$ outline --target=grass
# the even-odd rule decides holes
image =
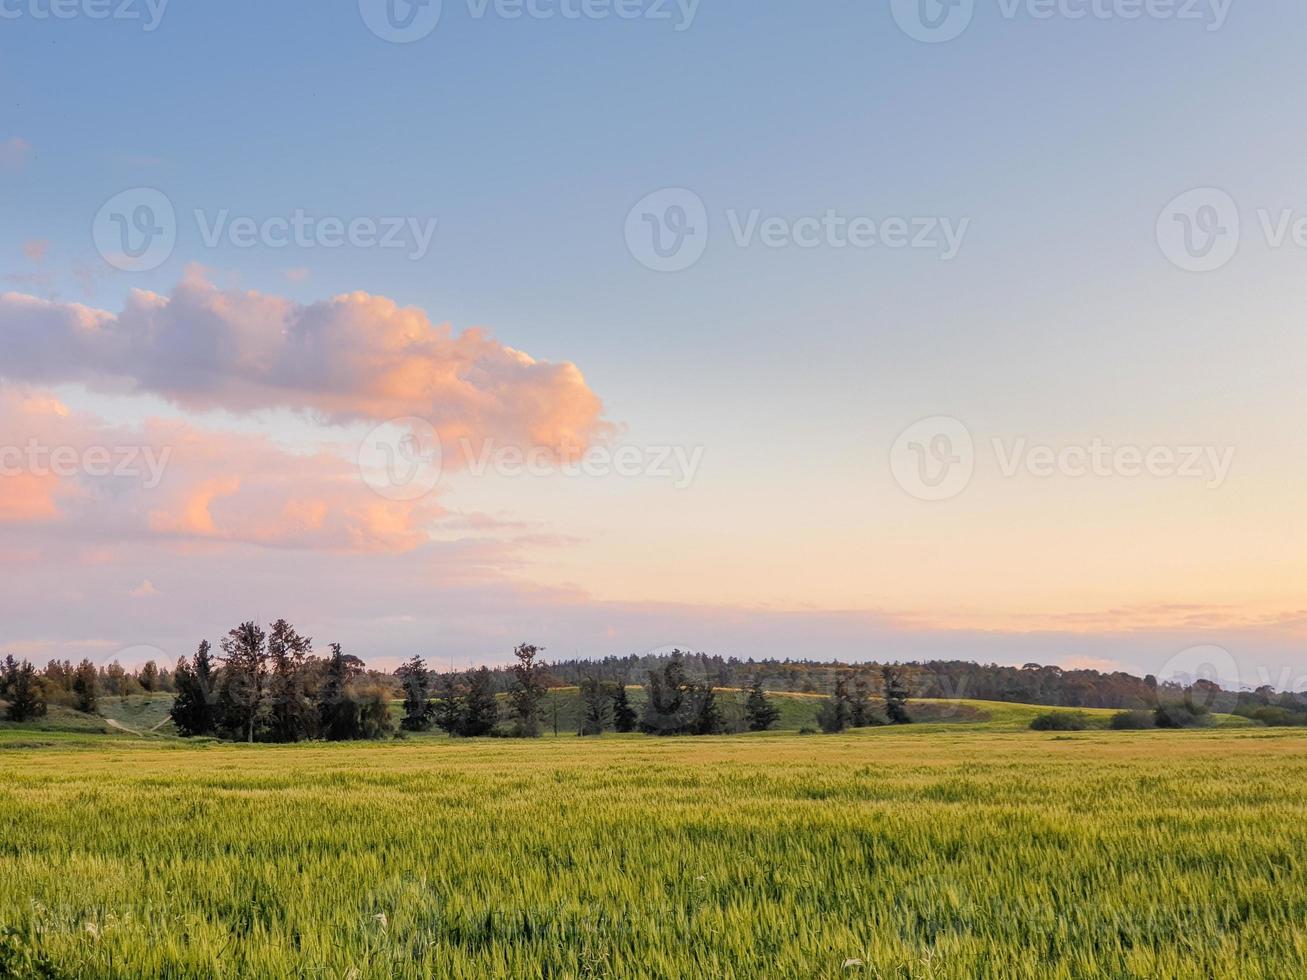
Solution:
[[[765,735],[661,740],[636,736],[464,742],[424,737],[365,745],[246,746],[71,734],[36,747],[14,748],[22,733],[8,731],[0,769],[0,926],[14,931],[0,946],[0,976],[43,958],[52,975],[99,977],[223,976],[422,977],[899,977],[903,978],[1282,977],[1307,975],[1307,736],[1295,731],[1083,732],[1068,736],[1019,731],[1016,715],[980,724],[868,730],[841,736]]]

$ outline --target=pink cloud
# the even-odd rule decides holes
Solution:
[[[24,243],[23,248],[24,255],[33,262],[39,264],[43,263],[47,255],[50,245],[49,240],[33,239]]]
[[[0,143],[0,168],[14,170],[19,169],[26,165],[33,151],[32,145],[24,139],[18,137],[14,137]]]
[[[359,291],[308,305],[257,292],[218,289],[193,273],[167,296],[135,290],[117,315],[76,303],[47,301],[16,293],[0,294],[0,374],[12,380],[52,383],[77,382],[162,395],[184,408],[245,412],[277,408],[297,410],[329,423],[420,417],[429,421],[444,439],[496,440],[502,443],[573,453],[590,445],[610,428],[602,419],[602,405],[574,364],[540,362],[474,328],[456,335],[448,325],[434,325],[423,311]]]
[[[0,524],[44,524],[48,535],[65,534],[98,542],[80,557],[106,555],[106,542],[161,538],[179,544],[241,545],[348,552],[396,553],[412,550],[430,539],[430,528],[445,513],[433,496],[411,501],[392,501],[377,495],[364,481],[356,464],[331,453],[287,453],[265,436],[203,431],[183,421],[150,421],[140,428],[113,427],[91,416],[72,413],[48,394],[0,390],[0,448],[5,466],[0,473]],[[53,452],[62,452],[71,464],[55,470]],[[35,445],[42,451],[34,462],[26,447]]]

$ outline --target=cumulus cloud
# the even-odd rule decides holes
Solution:
[[[47,383],[78,382],[102,388],[159,394],[185,409],[247,412],[268,409],[296,409],[328,423],[418,417],[430,421],[444,439],[491,440],[570,454],[586,448],[607,431],[600,402],[574,364],[538,361],[474,328],[456,335],[448,324],[433,324],[422,310],[360,291],[306,305],[259,292],[220,289],[192,273],[168,295],[135,290],[117,314],[76,303],[50,301],[16,293],[0,294],[0,375],[8,380]]]
[[[210,432],[179,420],[151,420],[141,427],[112,427],[89,415],[73,413],[48,394],[13,389],[0,392],[0,526],[27,529],[48,539],[62,533],[82,541],[136,541],[150,538],[186,544],[241,545],[363,553],[396,553],[411,550],[430,540],[430,529],[444,511],[432,497],[408,502],[383,499],[366,486],[356,465],[332,453],[290,454],[262,435]]]

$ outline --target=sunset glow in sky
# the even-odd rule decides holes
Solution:
[[[1301,85],[1306,8],[1296,0],[1262,0],[1195,19],[1026,17],[1019,5],[980,5],[959,37],[931,44],[908,35],[885,2],[814,7],[775,0],[706,0],[661,18],[509,18],[446,0],[438,26],[403,44],[379,35],[368,4],[231,3],[165,5],[157,22],[21,16],[0,24],[0,588],[0,652],[33,658],[174,659],[243,619],[281,617],[380,666],[419,652],[438,663],[501,663],[525,640],[557,656],[637,653],[675,645],[741,657],[950,658],[1155,671],[1198,644],[1229,649],[1244,682],[1306,687],[1307,494],[1307,222],[1306,138],[1289,110]]]

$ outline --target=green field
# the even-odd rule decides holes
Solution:
[[[627,736],[460,742],[425,736],[373,744],[246,746],[139,736],[6,729],[0,733],[0,926],[0,976],[153,977],[1029,977],[1307,977],[1307,736],[1286,729],[1036,734],[1019,727],[1041,709],[1007,705],[990,720],[808,737],[792,732],[698,739]]]

